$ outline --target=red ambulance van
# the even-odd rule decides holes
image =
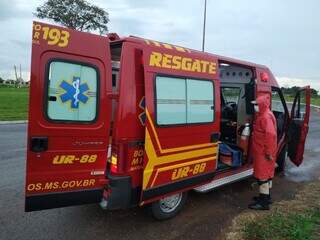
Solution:
[[[166,219],[175,216],[185,203],[188,191],[206,192],[216,188],[251,176],[253,172],[250,150],[250,133],[247,137],[248,148],[241,146],[243,126],[253,126],[254,113],[251,101],[261,94],[268,94],[272,102],[272,109],[277,120],[278,134],[278,166],[283,169],[287,154],[298,167],[302,162],[310,112],[310,87],[301,88],[294,101],[290,115],[278,83],[268,68],[264,66],[132,36],[120,38],[115,34],[103,36],[80,32],[34,21],[33,30],[29,112],[25,211],[31,211],[99,202],[103,208],[112,210],[148,205],[156,219]],[[232,150],[227,155],[219,154],[219,146]]]

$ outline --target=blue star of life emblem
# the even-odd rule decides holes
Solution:
[[[84,93],[89,90],[88,84],[86,83],[80,84],[80,77],[73,77],[73,79],[72,84],[68,83],[69,82],[63,81],[60,85],[60,87],[65,90],[65,93],[60,96],[61,101],[64,103],[70,100],[71,102],[71,108],[75,109],[79,107],[79,102],[86,103],[89,99]]]

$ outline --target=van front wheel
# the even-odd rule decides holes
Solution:
[[[185,193],[179,193],[169,196],[163,198],[151,204],[150,209],[151,207],[151,212],[153,217],[158,220],[164,220],[169,219],[177,215],[182,208],[186,201],[187,197],[187,192],[183,192]]]

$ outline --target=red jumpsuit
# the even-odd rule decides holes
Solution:
[[[270,97],[267,95],[260,95],[256,100],[259,107],[259,112],[256,113],[255,121],[253,127],[252,152],[253,161],[254,169],[254,176],[259,180],[267,180],[273,178],[274,174],[276,157],[277,145],[277,129],[276,120],[270,108]],[[266,155],[272,156],[272,160],[267,160]]]

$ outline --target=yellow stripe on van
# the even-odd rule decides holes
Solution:
[[[155,138],[156,142],[161,154],[171,153],[181,151],[194,150],[192,149],[211,147],[215,146],[218,144],[212,143],[199,144],[193,145],[189,145],[181,147],[173,148],[162,149],[160,142],[158,137],[154,126],[149,112],[147,108],[146,110],[147,120],[149,123],[151,127],[153,135]]]
[[[218,148],[217,144],[212,143],[191,145],[175,148],[162,149],[161,145],[148,110],[146,109],[147,120],[151,127],[157,146],[161,153],[173,153],[171,154],[162,156],[158,156],[156,152],[155,146],[153,144],[148,128],[146,128],[145,137],[145,152],[148,158],[147,166],[146,164],[143,175],[143,190],[146,189],[151,177],[155,167],[156,166],[168,163],[173,162],[195,158],[199,158],[207,156],[206,161],[211,159],[215,161]],[[179,163],[181,164],[192,164],[198,161],[201,161],[205,159],[198,159],[185,163]],[[178,164],[166,167],[162,169],[167,169],[173,168],[180,165]],[[153,183],[156,181],[157,173],[153,179]],[[211,155],[213,157],[207,157]],[[185,152],[178,152],[183,151]],[[160,171],[166,171],[162,170]]]

